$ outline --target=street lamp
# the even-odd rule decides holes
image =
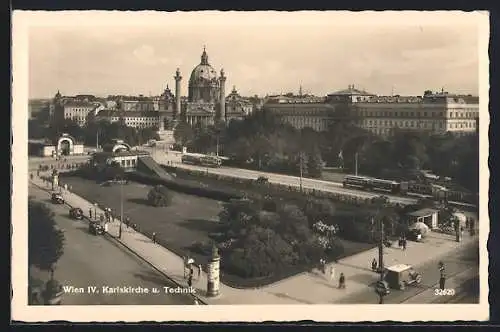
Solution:
[[[120,182],[120,220],[119,227],[118,238],[121,239],[122,231],[123,213],[123,177]]]
[[[94,203],[93,206],[94,204],[94,217],[97,221],[98,218],[97,217],[97,209],[98,203]]]

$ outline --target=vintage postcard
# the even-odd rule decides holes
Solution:
[[[15,11],[13,17],[13,117],[12,320],[29,322],[58,321],[88,322],[139,321],[316,321],[320,322],[488,320],[488,168],[489,12],[313,12],[195,12]]]

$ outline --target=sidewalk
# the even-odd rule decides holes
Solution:
[[[335,265],[335,280],[331,280],[319,271],[305,272],[260,288],[248,289],[236,289],[220,283],[220,295],[214,298],[206,296],[207,279],[205,271],[198,280],[196,269],[192,287],[197,288],[197,296],[207,304],[324,304],[335,303],[343,298],[356,293],[371,289],[371,285],[378,280],[379,275],[371,271],[371,262],[374,258],[378,258],[378,249],[375,248],[340,260],[327,266],[327,272],[330,266]],[[119,222],[108,223],[108,232],[111,236],[179,284],[187,286],[187,282],[183,277],[183,259],[167,249],[153,243],[149,238],[122,225],[122,238],[118,239]],[[386,266],[399,263],[406,263],[418,266],[427,262],[445,255],[470,242],[479,240],[477,236],[464,235],[463,241],[459,243],[454,241],[454,236],[436,233],[431,233],[424,243],[409,242],[406,251],[393,247],[384,249],[384,258]],[[75,194],[63,190],[63,196],[70,205],[80,207],[87,216],[89,208],[94,209],[94,205]],[[346,278],[346,289],[337,289],[338,277],[342,271]],[[40,179],[36,178],[33,182],[43,188],[48,188],[42,184]],[[97,213],[103,213],[101,208],[97,208]]]

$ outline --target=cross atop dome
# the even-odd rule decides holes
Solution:
[[[206,52],[206,47],[204,44],[203,51],[201,58],[201,64],[204,65],[208,65],[208,56]]]

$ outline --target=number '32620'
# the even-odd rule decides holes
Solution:
[[[446,289],[435,289],[434,291],[434,295],[439,296],[451,296],[455,295],[455,290],[453,289],[448,289],[444,288]]]

